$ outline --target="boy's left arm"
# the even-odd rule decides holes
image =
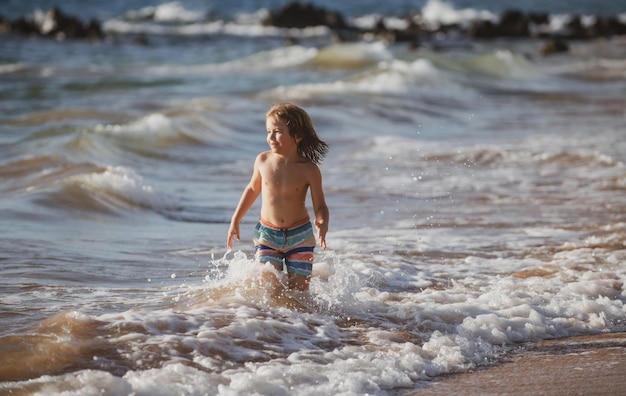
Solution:
[[[323,249],[326,249],[326,241],[325,239],[329,223],[329,210],[326,204],[322,184],[322,178],[321,173],[318,167],[314,164],[309,183],[312,202],[315,218],[314,224],[318,232],[318,237],[320,245]]]

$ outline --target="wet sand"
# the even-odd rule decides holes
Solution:
[[[470,372],[448,376],[426,384],[424,388],[410,392],[410,396],[437,395],[626,395],[626,333],[611,333],[606,334],[551,340],[529,345],[525,352],[510,356],[499,365]]]

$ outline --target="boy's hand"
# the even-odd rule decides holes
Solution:
[[[326,244],[325,237],[328,229],[328,225],[322,220],[315,220],[314,224],[318,232],[318,238],[320,245],[321,246],[323,250],[325,250],[327,246]]]
[[[238,242],[240,239],[239,228],[239,224],[232,224],[231,222],[231,224],[228,231],[227,242],[227,248],[232,250],[232,246],[235,238]]]

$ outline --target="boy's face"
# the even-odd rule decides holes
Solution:
[[[297,152],[297,146],[301,138],[297,137],[295,138],[290,135],[289,126],[280,118],[273,116],[266,119],[267,139],[267,143],[272,151],[279,154],[289,154],[293,152]]]

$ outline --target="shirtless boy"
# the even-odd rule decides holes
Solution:
[[[318,163],[324,158],[329,146],[318,137],[308,114],[301,108],[289,103],[281,103],[272,106],[266,114],[267,142],[271,150],[260,153],[256,158],[251,179],[244,190],[238,205],[232,217],[227,238],[227,247],[231,250],[234,239],[240,240],[239,226],[242,219],[261,193],[262,199],[260,218],[254,232],[255,256],[262,263],[272,263],[277,270],[282,271],[285,264],[288,274],[288,288],[303,291],[308,290],[312,271],[313,253],[316,241],[305,204],[306,196],[309,189],[315,217],[314,223],[321,248],[326,249],[326,236],[329,220],[329,210],[326,204],[322,186],[322,178]],[[274,276],[270,280],[277,288],[281,285]]]

